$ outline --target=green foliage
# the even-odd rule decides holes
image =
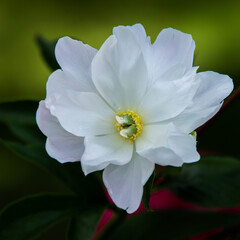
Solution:
[[[89,205],[83,198],[73,196],[65,195],[57,195],[45,194],[47,195],[32,196],[18,201],[10,205],[1,212],[0,217],[0,239],[9,240],[26,240],[31,239],[39,234],[48,228],[52,225],[68,217],[77,215],[80,220],[82,218],[88,225],[88,219],[91,218],[92,210],[93,205]],[[95,226],[98,221],[97,217],[90,219],[89,224],[94,224],[95,220]],[[97,207],[103,211],[103,206]],[[88,218],[86,212],[89,211]]]
[[[0,127],[5,130],[0,133],[0,137],[4,143],[6,145],[18,153],[52,173],[66,184],[70,188],[75,192],[84,197],[90,199],[94,198],[100,202],[104,201],[105,195],[103,194],[101,184],[94,174],[85,177],[81,169],[79,162],[62,164],[48,156],[45,149],[45,143],[46,139],[37,127],[36,120],[36,111],[39,103],[32,101],[23,101],[21,102],[4,103],[0,104]]]
[[[92,235],[106,204],[105,194],[102,190],[101,183],[93,173],[85,177],[81,169],[79,162],[62,164],[48,156],[45,149],[45,138],[37,127],[35,116],[38,105],[38,102],[28,101],[19,102],[5,103],[0,104],[0,127],[2,130],[0,134],[1,141],[7,146],[30,161],[48,171],[59,179],[73,191],[78,195],[78,197],[60,196],[50,196],[30,197],[24,200],[15,203],[6,208],[0,216],[0,239],[17,240],[25,240],[30,239],[44,231],[52,224],[65,218],[74,216],[72,222],[71,229],[75,226],[77,236],[81,239],[89,239],[89,236]],[[70,240],[74,239],[73,229],[70,231]],[[78,225],[81,221],[85,223],[82,227]],[[77,219],[77,223],[74,224],[75,219]]]
[[[93,236],[96,229],[96,224],[99,220],[103,213],[103,209],[100,207],[93,206],[89,211],[86,211],[82,212],[78,215],[72,218],[69,229],[68,234],[68,240],[89,240]]]
[[[240,205],[240,161],[236,159],[227,157],[211,157],[202,157],[200,161],[196,163],[190,164],[184,164],[181,174],[174,177],[169,177],[169,183],[165,183],[176,195],[185,200],[201,206],[208,207],[234,207]]]
[[[107,240],[133,240],[157,239],[166,240],[182,240],[192,236],[200,234],[208,231],[212,229],[216,229],[221,227],[225,228],[233,225],[240,224],[240,215],[227,213],[217,212],[198,211],[182,210],[163,210],[154,212],[141,214],[135,217],[129,218],[123,223],[119,225]]]

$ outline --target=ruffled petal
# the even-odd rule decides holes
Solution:
[[[136,106],[145,93],[147,85],[147,71],[142,52],[138,42],[132,31],[125,27],[121,26],[113,29],[114,35],[109,37],[102,46],[96,55],[92,63],[92,77],[95,85],[99,92],[108,103],[117,111],[125,111],[128,109],[134,110]]]
[[[197,74],[197,76],[200,80],[200,85],[190,105],[178,116],[173,120],[174,124],[183,131],[187,133],[190,133],[203,124],[215,115],[221,107],[224,99],[230,94],[233,89],[233,83],[231,78],[226,75],[219,74],[215,72],[207,71],[209,72],[202,72]]]
[[[57,60],[63,71],[68,73],[74,77],[79,83],[79,86],[81,86],[81,91],[95,91],[95,88],[91,79],[91,63],[93,58],[97,52],[97,50],[86,44],[84,44],[80,41],[74,40],[69,37],[64,37],[59,39],[56,45],[55,53]]]
[[[56,102],[62,95],[66,95],[69,90],[73,91],[77,91],[80,92],[85,90],[86,89],[84,85],[81,83],[85,83],[84,82],[78,79],[71,74],[71,73],[58,69],[49,76],[47,84],[47,90],[46,103],[47,107]]]
[[[37,113],[37,122],[39,127],[43,133],[47,136],[46,149],[49,155],[57,160],[62,163],[69,162],[80,161],[84,150],[83,139],[82,137],[78,137],[70,133],[63,129],[58,121],[55,117],[51,115],[49,109],[47,109],[44,101],[41,101],[38,108]]]
[[[150,43],[150,39],[147,37],[146,32],[144,28],[141,24],[137,23],[139,24],[135,24],[131,26],[127,26],[127,28],[131,30],[135,36],[138,41],[139,45],[143,48],[145,48],[145,44],[148,43]]]
[[[100,135],[112,133],[116,131],[114,124],[115,114],[111,109],[97,94],[88,92],[82,92],[68,91],[66,95],[62,95],[55,103],[50,106],[50,110],[53,115],[57,117],[60,123],[63,127],[66,130],[77,136],[85,136]]]
[[[103,180],[106,187],[111,197],[114,202],[119,208],[126,209],[128,213],[132,213],[137,210],[141,202],[142,197],[143,193],[143,187],[146,182],[151,175],[154,169],[154,163],[151,162],[135,153],[131,161],[127,164],[122,166],[110,165],[106,167],[103,173]]]
[[[142,100],[140,105],[138,111],[142,116],[146,124],[147,123],[154,123],[162,121],[167,120],[176,116],[180,113],[191,103],[192,99],[195,94],[198,87],[199,83],[198,79],[196,79],[196,69],[198,68],[193,68],[185,74],[179,79],[179,74],[182,74],[178,67],[172,69],[172,71],[176,70],[176,74],[172,74],[171,77],[169,76],[168,80],[157,81],[148,91]],[[170,78],[172,79],[170,82]]]
[[[127,164],[131,160],[132,156],[133,149],[133,145],[131,145],[117,133],[113,133],[113,134],[101,136],[96,136],[86,137],[84,143],[85,147],[85,151],[82,157],[81,161],[83,170],[86,175],[91,172],[101,170],[110,164],[121,165]]]
[[[139,137],[136,142],[136,150],[140,155],[157,164],[164,166],[180,166],[184,163],[188,163],[198,161],[200,157],[196,149],[196,141],[192,135],[186,134],[181,132],[172,124],[166,124],[162,125],[158,124],[156,125],[150,125],[145,127],[144,135]]]
[[[171,28],[167,28],[162,30],[159,34],[156,40],[153,45],[152,50],[152,67],[151,71],[153,72],[153,79],[157,79],[166,71],[175,65],[181,64],[185,66],[187,71],[192,67],[195,47],[195,43],[191,35],[182,32]]]
[[[141,24],[136,24],[132,26],[127,26],[133,33],[135,36],[140,46],[142,51],[145,58],[145,60],[146,64],[150,63],[149,60],[150,60],[149,58],[152,51],[151,50],[151,41],[150,37],[146,35],[146,32],[144,28]]]

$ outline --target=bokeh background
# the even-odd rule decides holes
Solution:
[[[75,0],[62,1],[58,0],[24,1],[10,0],[0,0],[0,102],[28,99],[35,100],[44,99],[46,82],[51,70],[43,60],[36,43],[36,36],[41,36],[52,41],[66,35],[83,41],[98,49],[104,41],[111,33],[113,27],[117,25],[131,25],[137,23],[142,23],[153,42],[162,28],[172,27],[187,33],[191,33],[196,43],[196,50],[195,65],[200,66],[199,71],[210,70],[227,74],[234,79],[235,86],[239,85],[240,73],[240,1],[234,0],[224,0],[212,1],[208,0],[196,1],[161,0],[137,1],[126,0],[122,1],[105,1],[91,0],[87,1]],[[69,190],[56,179],[34,165],[13,153],[2,145],[0,145],[0,207],[13,200],[29,194],[51,191],[58,192],[68,192]],[[63,223],[39,237],[39,239],[64,239],[64,229],[67,224]]]

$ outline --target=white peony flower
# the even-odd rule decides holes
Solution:
[[[40,128],[47,137],[46,148],[49,155],[62,163],[66,162],[79,161],[85,174],[104,169],[103,174],[103,181],[112,199],[117,206],[131,213],[137,210],[141,202],[143,187],[153,172],[155,163],[164,166],[180,166],[184,163],[191,163],[199,160],[200,156],[196,150],[196,140],[190,133],[203,124],[219,111],[224,99],[230,94],[233,88],[232,80],[228,76],[209,71],[197,74],[197,67],[192,67],[195,44],[191,36],[171,28],[162,30],[153,44],[147,36],[142,25],[137,24],[133,26],[121,26],[113,28],[113,34],[104,43],[99,51],[79,41],[66,37],[61,38],[56,45],[56,58],[62,69],[51,73],[47,83],[47,96],[45,100],[41,101],[37,113],[37,121]]]

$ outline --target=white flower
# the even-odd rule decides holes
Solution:
[[[126,209],[129,214],[136,211],[140,204],[144,185],[152,173],[156,164],[164,166],[182,166],[182,164],[198,161],[200,157],[196,149],[196,140],[190,133],[207,121],[220,109],[224,98],[228,96],[234,87],[232,81],[227,75],[223,75],[213,72],[196,73],[198,67],[192,67],[195,44],[191,35],[170,28],[162,30],[153,44],[147,36],[142,25],[137,24],[133,26],[120,26],[113,29],[113,34],[104,43],[99,51],[79,41],[66,37],[61,38],[56,45],[56,58],[62,69],[54,72],[50,75],[47,85],[47,96],[45,101],[41,101],[37,114],[37,121],[40,128],[47,137],[46,148],[49,155],[61,162],[81,161],[81,165],[85,174],[104,169],[103,174],[103,181],[112,199],[119,208]]]

